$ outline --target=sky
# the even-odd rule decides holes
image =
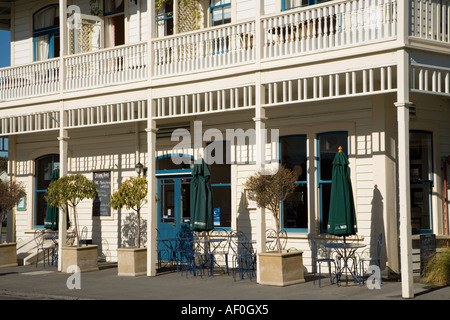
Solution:
[[[10,66],[10,44],[11,40],[9,31],[6,31],[0,30],[0,68]]]
[[[0,68],[10,66],[10,33],[11,32],[7,31],[0,30]],[[7,142],[7,140],[0,139],[0,148],[1,150],[4,142],[8,143]],[[0,157],[8,156],[6,152],[1,152],[0,150]],[[7,149],[7,145],[5,146]]]

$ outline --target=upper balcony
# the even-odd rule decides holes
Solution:
[[[168,36],[116,47],[69,55],[23,65],[0,69],[0,101],[8,101],[26,98],[136,82],[152,85],[148,80],[157,85],[159,79],[228,68],[247,66],[251,69],[264,67],[269,68],[284,59],[307,56],[344,49],[389,42],[397,39],[399,27],[398,0],[336,0],[268,15],[264,15],[259,18]],[[409,13],[408,30],[409,39],[422,39],[448,50],[450,42],[450,0],[409,0],[406,8]],[[236,68],[235,72],[245,72],[245,68]]]

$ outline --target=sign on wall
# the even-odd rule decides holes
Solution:
[[[111,171],[99,171],[97,172],[93,172],[93,178],[94,186],[96,187],[98,194],[94,199],[93,204],[93,216],[111,216],[111,209],[109,205],[111,190]]]

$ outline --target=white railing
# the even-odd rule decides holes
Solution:
[[[88,53],[75,55],[64,58],[64,62],[66,70],[65,90],[75,90],[115,84],[119,84],[147,79],[147,42],[141,42],[141,43],[100,50]]]
[[[450,97],[450,68],[446,68],[442,67],[432,66],[414,63],[410,65],[411,80],[410,85],[411,91],[416,92],[431,93],[445,96]]]
[[[154,76],[159,77],[214,69],[216,68],[244,64],[254,61],[255,57],[254,39],[255,31],[255,21],[248,21],[233,25],[229,25],[162,38],[153,41],[154,61]]]
[[[450,43],[450,0],[410,0],[411,16],[411,27],[410,34],[411,36],[425,39]]]
[[[0,69],[0,101],[37,96],[55,93],[59,91],[59,59],[53,59],[20,66]]]
[[[307,7],[270,17],[263,18],[264,40],[263,58],[270,59],[288,56],[306,54],[318,51],[361,45],[368,43],[392,39],[396,36],[397,20],[397,0],[356,0],[352,1],[333,1],[319,6]]]

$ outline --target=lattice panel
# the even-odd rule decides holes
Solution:
[[[198,25],[197,14],[200,10],[198,2],[194,0],[179,0],[178,5],[179,14],[178,31],[180,33],[188,32],[191,31],[196,30]]]

